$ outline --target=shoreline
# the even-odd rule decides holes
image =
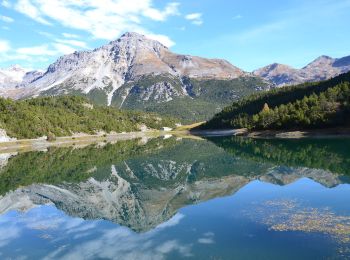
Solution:
[[[60,147],[75,146],[79,147],[97,143],[111,143],[119,141],[147,138],[165,137],[166,138],[173,135],[180,138],[189,138],[202,139],[201,137],[237,136],[252,138],[262,138],[290,139],[313,138],[335,138],[350,137],[350,128],[338,128],[290,131],[272,130],[254,131],[250,132],[246,129],[242,128],[242,129],[207,130],[195,130],[191,131],[191,129],[185,130],[159,131],[132,132],[107,134],[99,134],[91,135],[87,134],[58,137],[54,140],[52,142],[42,138],[30,139],[21,139],[3,142],[0,142],[0,153],[13,152],[22,152],[36,150],[44,150],[50,147]]]
[[[89,134],[83,134],[68,136],[58,137],[54,140],[50,141],[44,138],[24,139],[13,140],[4,142],[0,142],[0,153],[23,152],[32,151],[36,150],[37,151],[44,150],[50,147],[68,147],[72,146],[77,147],[82,147],[93,144],[110,143],[114,143],[120,141],[132,140],[136,139],[145,140],[153,138],[161,137],[168,138],[172,136],[175,136],[179,138],[188,138],[200,140],[203,139],[199,136],[192,135],[188,132],[190,131],[182,130],[162,131],[156,130],[151,131],[144,131],[116,133],[108,134],[104,133],[91,135]]]
[[[245,136],[252,138],[272,138],[289,139],[312,138],[335,138],[350,137],[350,128],[344,128],[337,128],[319,129],[297,130],[290,131],[276,130],[267,130],[247,132]]]
[[[319,138],[326,137],[324,138],[330,137],[334,138],[341,137],[350,137],[350,128],[343,127],[345,128],[336,128],[320,129],[298,130],[293,130],[289,131],[283,130],[269,130],[253,131],[249,131],[245,128],[238,129],[206,130],[190,130],[189,133],[190,134],[201,136],[215,137],[216,136],[239,136],[253,138],[273,138],[288,139],[311,138]]]
[[[230,135],[235,136],[239,136],[253,138],[266,138],[289,139],[312,138],[325,138],[330,137],[335,138],[346,137],[350,137],[350,128],[344,128],[336,128],[320,129],[298,130],[293,130],[289,131],[283,130],[269,130],[253,131],[249,131],[245,128],[237,129],[211,130],[196,130],[190,131],[190,134],[196,135],[207,136],[226,136]]]
[[[139,138],[150,138],[158,136],[164,136],[163,132],[150,131],[148,132],[143,132],[138,132],[119,133],[107,134],[97,134],[93,135],[85,134],[68,136],[58,137],[57,136],[55,140],[51,141],[42,138],[28,139],[21,139],[8,141],[4,142],[0,142],[0,153],[17,151],[20,152],[36,150],[43,150],[52,147],[79,146],[85,146],[91,144],[102,142],[113,142],[127,140],[131,140]]]

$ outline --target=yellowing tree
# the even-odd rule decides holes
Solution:
[[[269,112],[270,110],[270,109],[267,103],[265,103],[263,107],[262,112]]]

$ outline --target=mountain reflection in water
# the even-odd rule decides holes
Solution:
[[[15,154],[1,154],[0,159],[0,227],[3,237],[0,241],[0,250],[6,256],[52,257],[113,258],[175,258],[182,257],[211,258],[228,258],[234,251],[238,258],[266,255],[266,259],[277,258],[284,252],[289,252],[288,258],[297,257],[302,258],[322,256],[339,257],[348,256],[350,233],[350,208],[344,199],[349,196],[350,139],[259,140],[231,137],[217,137],[206,140],[194,140],[177,138],[123,141],[112,144],[91,145],[83,148],[51,148],[47,151],[38,151]],[[294,252],[293,248],[301,245],[268,245],[265,239],[277,239],[278,243],[289,240],[309,241],[306,247]],[[31,252],[21,241],[26,235],[31,242]],[[42,240],[49,244],[44,252],[37,247]],[[232,251],[231,241],[242,244],[239,250]],[[212,245],[207,255],[200,245]],[[99,237],[98,241],[91,241],[91,237]],[[322,249],[316,250],[320,245],[325,245]],[[20,248],[19,252],[15,253],[14,248]],[[82,243],[80,249],[76,243]],[[269,246],[276,251],[268,250]]]

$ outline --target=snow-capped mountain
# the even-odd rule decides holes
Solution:
[[[343,73],[350,71],[350,56],[345,57],[341,58],[332,58],[328,56],[320,56],[306,66],[301,69],[296,69],[286,65],[280,64],[275,63],[253,71],[254,75],[261,77],[279,86],[297,84],[307,82],[311,82],[329,79]]]

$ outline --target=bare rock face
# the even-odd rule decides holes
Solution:
[[[306,66],[301,69],[297,69],[290,67],[286,65],[280,64],[275,63],[264,67],[254,71],[253,72],[254,75],[259,76],[279,86],[298,84],[306,82],[311,82],[325,80],[336,76],[343,73],[350,71],[350,56],[345,57],[336,59],[332,58],[328,56],[320,56]]]
[[[277,85],[292,84],[293,82],[302,81],[302,80],[297,74],[298,70],[286,65],[275,63],[270,65],[269,65],[254,71],[254,74],[272,82]]]
[[[152,40],[142,35],[135,33],[124,33],[120,38],[92,51],[87,51],[77,52],[60,57],[55,63],[51,64],[43,75],[30,82],[23,82],[22,86],[26,86],[21,93],[14,93],[12,98],[20,98],[40,95],[52,91],[56,94],[61,94],[68,93],[74,90],[87,94],[96,89],[105,91],[107,97],[107,104],[110,105],[115,91],[125,83],[134,81],[145,75],[172,75],[180,78],[184,76],[197,78],[233,79],[245,74],[243,71],[235,67],[228,62],[223,60],[213,59],[208,59],[186,55],[180,55],[172,53],[169,49],[157,41]]]

